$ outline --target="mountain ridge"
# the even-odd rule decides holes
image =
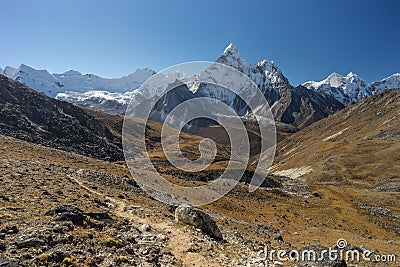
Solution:
[[[286,124],[290,124],[299,127],[304,127],[341,109],[345,106],[328,95],[301,87],[293,87],[274,62],[266,60],[263,60],[255,64],[247,63],[240,55],[236,47],[231,43],[218,58],[215,62],[229,66],[245,74],[259,89],[267,101],[267,103],[258,104],[255,108],[259,111],[258,115],[264,114],[270,107],[276,121]],[[151,118],[159,122],[163,122],[164,118],[159,114],[167,114],[177,105],[177,101],[173,98],[178,94],[181,103],[190,99],[204,97],[218,100],[224,103],[230,107],[240,116],[244,116],[252,112],[240,96],[231,90],[224,87],[209,83],[196,83],[195,78],[187,77],[177,77],[173,76],[174,79],[168,81],[170,86],[178,80],[182,84],[187,84],[186,89],[188,93],[182,93],[182,88],[180,89],[181,93],[177,94],[170,94],[157,100],[157,97],[164,92],[166,88],[162,90],[155,90],[154,85],[145,84],[132,94],[132,100],[130,103],[130,115],[143,118],[143,111],[145,107],[155,107],[157,115]],[[214,72],[213,64],[203,70],[200,75],[205,79],[215,80],[212,76]],[[247,90],[246,87],[241,86],[243,80],[229,80],[229,82],[239,90]],[[156,84],[164,83],[162,79],[169,76],[160,73],[153,79],[148,80],[151,81],[155,80]],[[248,91],[243,91],[242,94],[251,94],[254,98],[254,92]],[[211,107],[208,107],[202,115],[207,113]],[[154,103],[158,101],[163,103]],[[225,74],[221,74],[223,78]]]
[[[321,81],[309,81],[302,84],[302,86],[315,91],[323,92],[333,97],[342,103],[355,103],[372,96],[385,90],[400,88],[400,73],[396,73],[381,80],[368,84],[356,74],[351,72],[344,76],[334,72],[325,79]]]
[[[85,74],[72,70],[59,74],[51,74],[44,70],[36,70],[23,64],[18,68],[6,67],[1,73],[34,89],[55,98],[72,103],[79,106],[93,109],[113,114],[123,114],[131,98],[139,99],[150,98],[145,95],[153,92],[137,92],[136,89],[140,87],[142,83],[157,72],[147,68],[137,70],[132,74],[120,78],[106,79],[94,74]],[[343,104],[354,103],[388,89],[400,87],[400,74],[396,73],[379,81],[368,84],[357,75],[351,72],[346,77],[334,72],[325,79],[319,82],[313,81],[306,82],[296,87],[292,85],[279,68],[275,62],[264,59],[254,64],[247,62],[240,54],[236,46],[231,43],[226,47],[221,55],[217,57],[216,62],[228,65],[244,73],[256,84],[266,97],[271,107],[284,96],[289,95],[284,92],[291,88],[308,89],[320,93],[326,94]],[[310,96],[310,92],[301,92],[297,89],[294,94],[302,93]],[[283,102],[277,106],[286,106]],[[173,78],[168,82],[174,82]],[[276,109],[275,113],[279,113]]]
[[[147,68],[139,69],[129,75],[118,78],[106,78],[93,74],[83,74],[75,70],[70,70],[60,74],[55,73],[51,75],[46,69],[38,70],[24,64],[21,64],[17,69],[9,66],[5,67],[0,73],[10,78],[26,85],[55,99],[58,93],[63,93],[71,91],[76,92],[83,93],[91,91],[108,91],[112,93],[124,93],[128,91],[132,91],[139,87],[142,83],[150,77],[155,74],[155,71]]]

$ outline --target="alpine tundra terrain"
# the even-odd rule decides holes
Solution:
[[[139,188],[124,163],[121,145],[121,133],[123,117],[80,108],[68,103],[50,98],[4,76],[0,76],[0,175],[1,179],[0,200],[0,266],[256,266],[257,253],[264,248],[294,250],[313,248],[317,250],[335,246],[337,239],[345,239],[350,247],[361,251],[368,249],[375,255],[396,255],[400,250],[400,177],[399,130],[400,90],[388,90],[360,101],[308,126],[304,124],[287,124],[304,128],[293,134],[287,131],[277,146],[277,153],[271,174],[257,191],[250,193],[246,184],[257,160],[256,154],[242,180],[231,192],[219,200],[200,209],[182,206],[169,206],[152,199]],[[150,156],[157,169],[170,181],[187,186],[201,185],[219,176],[224,170],[229,157],[229,146],[224,142],[217,144],[218,152],[216,159],[208,169],[197,174],[181,172],[169,164],[160,146],[160,123],[149,122],[146,137]],[[202,137],[180,132],[180,147],[187,158],[199,157],[198,145]],[[351,262],[342,260],[331,261],[325,257],[321,262],[284,262],[289,265],[305,266],[313,264],[324,266],[350,266]],[[395,263],[363,262],[364,266],[399,266]],[[145,121],[133,119],[139,124]],[[283,263],[275,262],[276,267]]]

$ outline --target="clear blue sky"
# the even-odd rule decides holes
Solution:
[[[198,60],[215,60],[227,45],[231,42],[237,46],[242,56],[249,62],[254,63],[262,59],[274,60],[294,86],[310,79],[321,80],[334,71],[343,74],[353,71],[369,82],[380,79],[400,71],[400,1],[381,1],[276,0],[272,1],[176,0],[108,1],[70,0],[66,1],[44,0],[0,0],[1,26],[0,49],[0,68],[7,65],[16,66],[22,63],[58,73],[73,69],[86,73],[94,73],[106,77],[118,77],[129,74],[136,68],[147,67],[158,70],[183,62]]]

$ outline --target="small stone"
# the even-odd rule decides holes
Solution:
[[[11,226],[7,226],[2,232],[4,233],[11,234],[16,234],[20,231],[19,230],[17,226],[13,225],[14,226],[9,227]]]
[[[142,226],[141,224],[140,230],[143,232],[147,232],[151,231],[151,226],[148,224],[143,224]]]
[[[284,242],[283,238],[281,234],[276,234],[273,236],[273,240],[280,242],[284,243],[282,242]]]
[[[8,196],[1,194],[0,195],[0,199],[2,199],[4,201],[9,202],[10,200]]]
[[[320,196],[319,192],[313,192],[312,195],[314,197],[320,197]]]
[[[24,240],[23,240],[17,243],[17,247],[20,248],[27,248],[40,246],[45,244],[45,241],[42,240],[38,238],[29,238]]]
[[[0,251],[5,251],[6,250],[6,246],[5,242],[0,241]]]

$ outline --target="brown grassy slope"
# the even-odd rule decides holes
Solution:
[[[370,215],[369,221],[376,225],[376,227],[364,225],[360,230],[367,232],[374,228],[380,228],[398,237],[400,232],[400,126],[400,90],[390,90],[372,97],[339,112],[308,127],[284,140],[278,145],[273,172],[308,167],[313,170],[301,177],[319,197],[329,202],[331,211],[340,210],[344,211],[341,216],[346,221],[340,225],[347,227],[361,221],[361,214]],[[321,207],[321,211],[328,207]]]
[[[275,161],[275,170],[280,170],[304,166],[311,166],[314,171],[305,176],[316,181],[327,182],[334,180],[344,181],[359,180],[371,186],[378,185],[385,180],[398,177],[400,172],[400,116],[400,90],[391,90],[372,97],[355,105],[349,107],[316,123],[280,142],[278,146]]]

